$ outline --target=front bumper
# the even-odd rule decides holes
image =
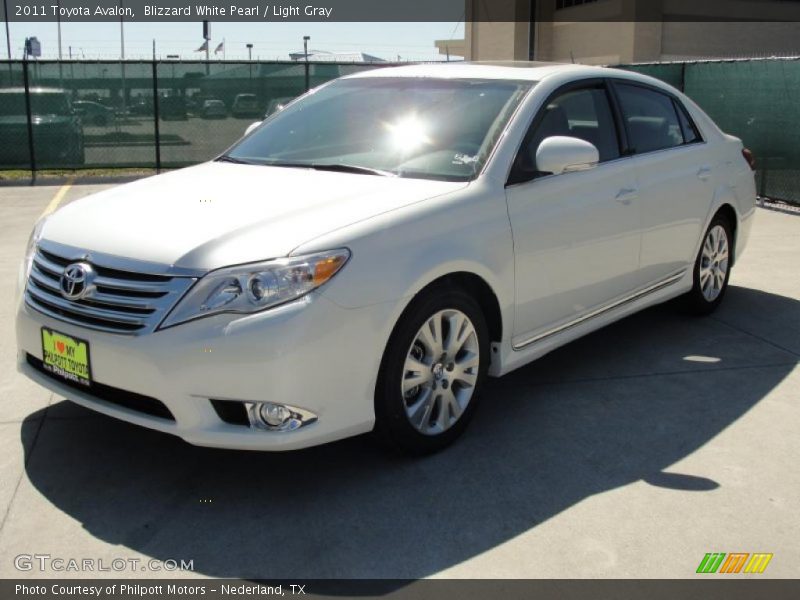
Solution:
[[[58,394],[88,408],[136,424],[178,436],[195,445],[254,450],[291,450],[319,444],[372,430],[374,422],[373,394],[381,357],[389,332],[387,328],[393,306],[382,304],[356,309],[343,309],[316,292],[292,303],[252,315],[217,315],[141,336],[122,335],[95,331],[50,318],[20,302],[16,318],[18,369],[30,378]],[[113,404],[63,384],[33,368],[28,362],[27,355],[42,360],[41,326],[88,341],[93,380],[98,383],[160,400],[176,418],[172,421]],[[272,432],[224,422],[211,405],[210,399],[278,402],[305,408],[318,416],[317,422],[290,432]]]

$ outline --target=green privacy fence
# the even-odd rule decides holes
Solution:
[[[260,120],[309,88],[350,73],[388,64],[312,62],[220,62],[147,61],[142,62],[34,61],[0,61],[0,169],[143,168],[161,169],[191,165],[214,157],[240,137],[251,122]]]
[[[746,60],[624,65],[618,67],[643,73],[660,79],[682,90],[708,113],[723,130],[742,139],[746,147],[750,148],[756,156],[759,195],[800,203],[800,58],[775,58]]]

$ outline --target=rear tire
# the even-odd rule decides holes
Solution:
[[[408,454],[423,455],[439,451],[454,442],[465,430],[476,409],[479,391],[488,370],[489,354],[489,333],[485,318],[477,302],[460,288],[442,285],[428,290],[410,304],[395,327],[384,354],[375,393],[376,423],[374,433],[382,443]]]
[[[726,217],[718,213],[711,222],[704,236],[703,241],[694,265],[693,278],[694,284],[692,290],[684,296],[684,306],[689,313],[699,315],[707,315],[713,312],[721,303],[727,290],[733,255],[733,241],[732,226]]]

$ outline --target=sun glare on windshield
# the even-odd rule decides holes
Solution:
[[[428,128],[425,122],[419,119],[416,115],[412,114],[403,117],[393,123],[388,123],[385,125],[389,132],[389,144],[392,149],[405,153],[409,153],[425,145],[431,144],[431,140],[427,133]]]

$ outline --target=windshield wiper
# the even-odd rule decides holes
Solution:
[[[248,165],[258,164],[246,160],[233,157],[229,155],[221,155],[214,160],[217,162],[226,162],[238,164],[250,164]]]
[[[273,162],[269,163],[263,163],[268,166],[295,168],[308,168],[316,170],[353,173],[358,174],[364,174],[388,177],[397,177],[397,174],[390,171],[354,165],[335,163],[302,163],[280,162]]]
[[[311,164],[310,167],[317,170],[335,171],[342,172],[347,172],[361,174],[368,174],[387,177],[395,177],[398,175],[390,171],[354,165],[333,163],[329,164]]]

